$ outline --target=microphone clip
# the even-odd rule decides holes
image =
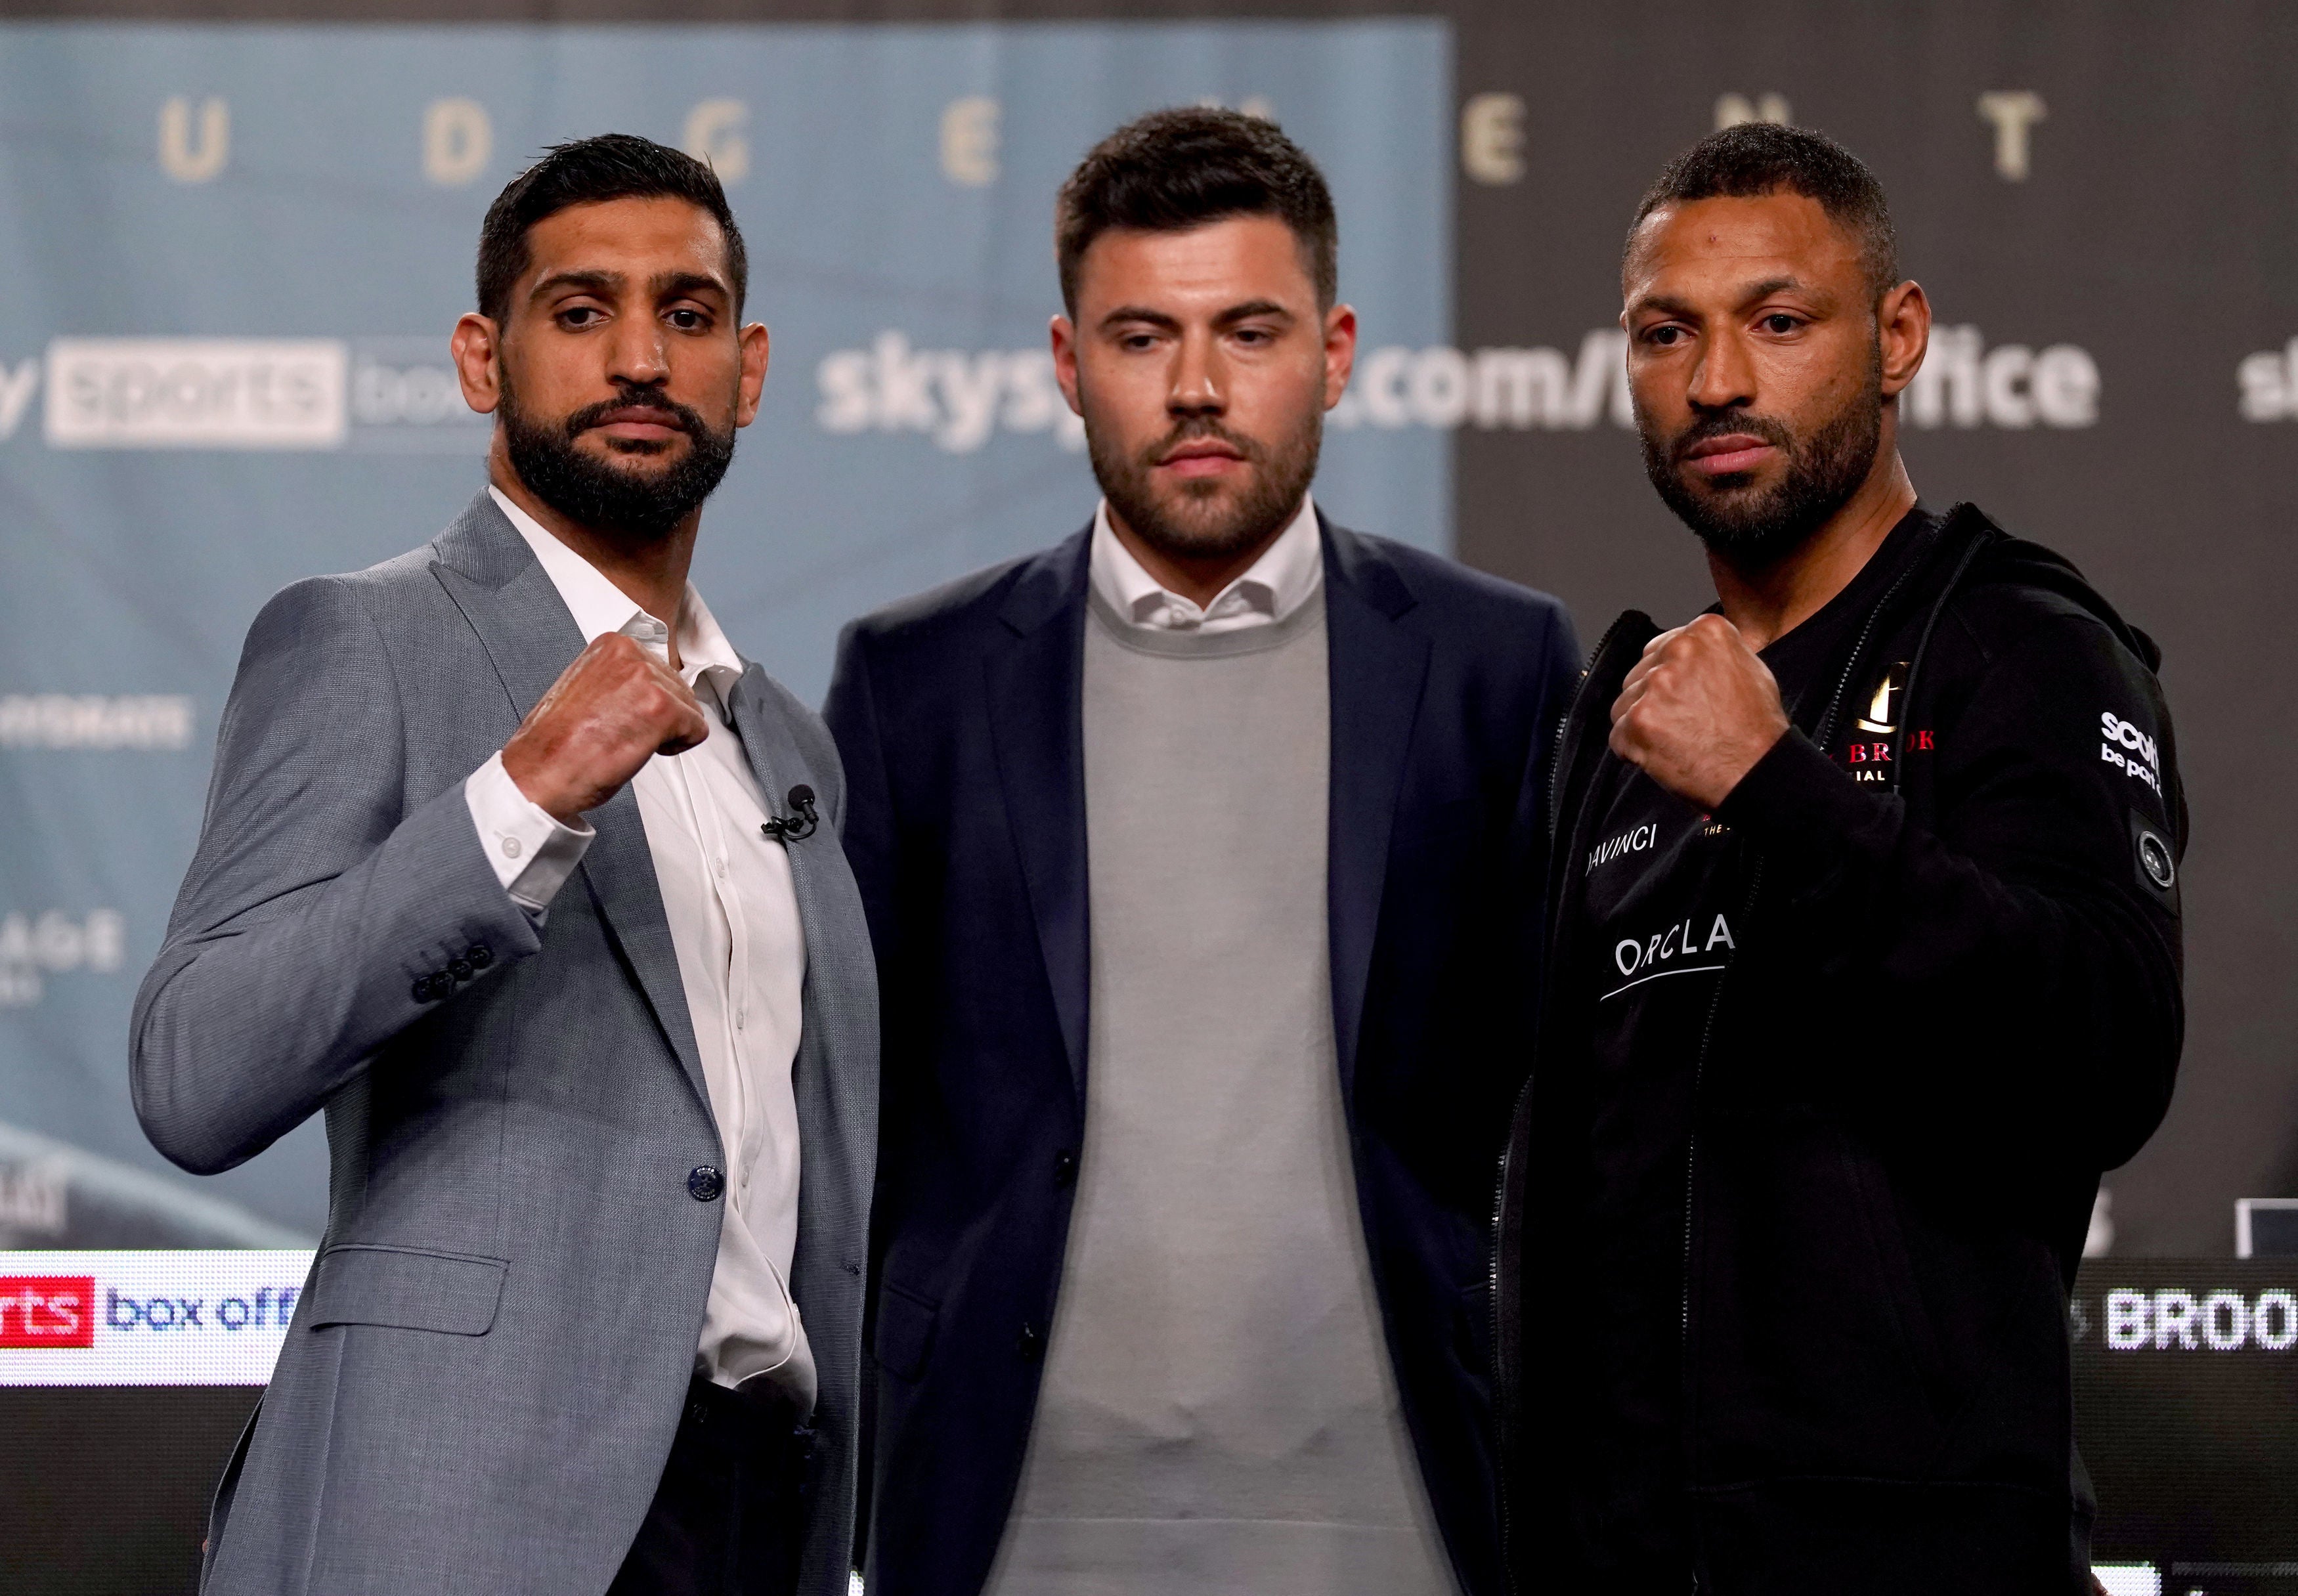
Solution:
[[[805,839],[814,833],[820,824],[814,793],[809,785],[800,783],[789,789],[786,801],[793,814],[767,819],[761,826],[762,833],[769,839],[786,843]]]

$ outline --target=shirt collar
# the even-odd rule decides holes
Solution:
[[[506,494],[491,484],[489,492],[534,554],[588,643],[610,633],[628,635],[658,657],[667,660],[670,627],[632,600],[586,559],[544,528]],[[690,582],[685,590],[678,619],[682,676],[690,684],[705,678],[723,702],[746,667]]]
[[[1098,506],[1091,535],[1088,579],[1118,615],[1134,625],[1157,630],[1225,629],[1284,620],[1317,592],[1322,577],[1322,550],[1313,500],[1306,494],[1295,517],[1258,559],[1203,608],[1163,588],[1121,543],[1111,525],[1106,500]]]

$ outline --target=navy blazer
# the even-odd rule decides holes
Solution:
[[[972,575],[854,623],[845,632],[825,711],[848,772],[847,845],[880,958],[883,1014],[881,1136],[873,1236],[872,1346],[877,1363],[870,1547],[875,1592],[886,1596],[977,1596],[990,1567],[1020,1477],[1064,1253],[1085,1107],[1088,916],[1081,681],[1090,536],[1081,533],[1050,550]],[[1467,1592],[1502,1589],[1489,1369],[1492,1192],[1513,1097],[1527,1071],[1542,899],[1542,766],[1580,657],[1566,613],[1552,598],[1323,523],[1331,688],[1328,897],[1335,1035],[1362,1220],[1402,1402],[1439,1524]]]

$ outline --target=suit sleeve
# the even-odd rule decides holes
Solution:
[[[1988,666],[1966,705],[1935,726],[1908,725],[1899,757],[1938,759],[1935,827],[1914,824],[1901,798],[1861,786],[1798,732],[1783,738],[1719,807],[1718,816],[1759,839],[1798,989],[1839,1010],[1856,1001],[1861,1047],[1837,1051],[1841,1074],[1829,1085],[1889,1124],[1915,1129],[1936,1144],[2070,1158],[2096,1172],[2129,1160],[2160,1122],[2168,1104],[2182,1040],[2181,947],[2175,868],[2186,831],[2167,712],[2153,676],[2098,623],[2071,616],[2049,622]]]
[[[1584,657],[1568,614],[1559,603],[1552,608],[1550,624],[1541,642],[1542,671],[1542,701],[1527,775],[1524,818],[1544,844],[1547,826],[1548,787],[1561,724],[1581,679]]]
[[[337,579],[293,585],[269,603],[252,628],[223,717],[203,833],[161,952],[136,995],[130,1036],[131,1095],[146,1135],[174,1162],[208,1173],[242,1163],[321,1107],[391,1039],[460,992],[540,948],[539,932],[505,891],[483,848],[459,781],[409,813],[402,805],[403,707],[381,638],[356,595]]]
[[[893,927],[895,829],[890,785],[861,627],[856,622],[841,633],[831,683],[822,711],[845,771],[846,792],[841,841],[861,896],[880,970],[880,994],[889,990],[885,972]],[[871,1260],[861,1334],[864,1361],[857,1467],[858,1487],[851,1561],[856,1570],[867,1567],[875,1479],[878,1383],[872,1377],[881,1236],[877,1232],[888,1208],[880,1195],[873,1198]],[[889,1116],[900,1111],[900,1093],[884,1089],[885,1034],[897,1016],[890,1007],[881,1020],[880,1146],[894,1145],[887,1133]],[[876,1171],[881,1191],[887,1167],[881,1157]]]
[[[1520,972],[1542,971],[1546,956],[1550,786],[1560,728],[1582,675],[1583,657],[1569,615],[1558,603],[1550,608],[1548,626],[1538,643],[1537,707],[1511,834],[1509,869],[1514,896],[1521,906],[1516,929],[1519,946],[1512,966]],[[1542,981],[1535,976],[1514,983],[1522,995],[1524,1035],[1536,1037]]]
[[[841,634],[831,682],[822,710],[845,771],[847,788],[841,839],[862,896],[882,969],[891,930],[895,833],[891,791],[864,641],[858,624],[849,624]]]

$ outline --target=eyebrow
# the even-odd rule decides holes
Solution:
[[[550,293],[569,289],[610,295],[623,288],[627,280],[623,274],[599,269],[559,271],[539,279],[530,292],[530,298],[540,298]]]
[[[1665,295],[1647,294],[1633,302],[1627,309],[1630,315],[1651,312],[1674,316],[1690,316],[1697,313],[1688,302]]]
[[[1814,292],[1798,278],[1791,276],[1781,276],[1765,279],[1751,286],[1743,295],[1743,302],[1763,299],[1784,292]]]
[[[603,269],[572,269],[555,273],[538,280],[531,292],[531,298],[541,298],[549,294],[567,290],[593,293],[608,298],[625,289],[629,280],[624,274]],[[709,274],[684,270],[674,270],[655,275],[647,285],[657,300],[711,292],[723,297],[732,295],[725,284]]]
[[[1276,302],[1264,299],[1248,302],[1224,311],[1216,318],[1216,326],[1228,326],[1254,317],[1271,316],[1291,318],[1294,313],[1286,307]]]
[[[731,291],[725,283],[712,275],[694,271],[675,270],[658,274],[649,284],[659,300],[703,294],[715,294],[723,297],[731,297]]]
[[[1802,293],[1823,302],[1831,297],[1794,276],[1776,276],[1757,282],[1740,293],[1737,302],[1742,305],[1783,293]],[[1627,309],[1630,315],[1657,313],[1677,316],[1695,316],[1699,313],[1696,308],[1686,302],[1666,295],[1651,294],[1639,299]]]
[[[1099,325],[1104,329],[1129,322],[1138,322],[1170,330],[1178,329],[1182,323],[1169,313],[1141,306],[1120,306],[1107,313]],[[1213,318],[1215,327],[1228,327],[1256,316],[1276,316],[1293,318],[1294,312],[1276,301],[1263,299],[1246,302],[1225,310]]]

